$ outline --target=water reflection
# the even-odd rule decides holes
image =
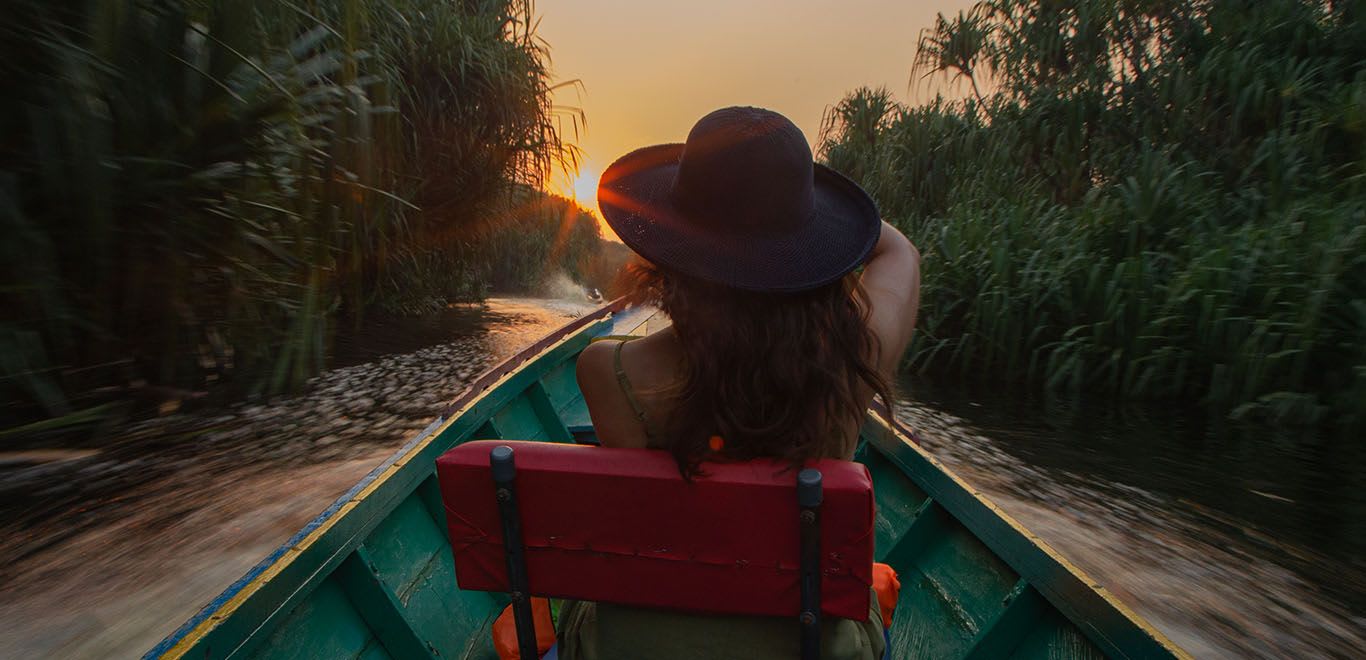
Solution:
[[[1366,568],[1362,525],[1366,511],[1366,459],[1357,439],[1318,432],[1226,423],[1175,407],[1106,406],[1084,401],[1040,400],[979,387],[951,386],[903,376],[901,417],[920,431],[926,446],[1066,555],[1100,579],[1197,655],[1276,657],[1348,655],[1366,643],[1360,612],[1366,609]]]
[[[453,304],[441,312],[420,317],[368,318],[359,328],[344,328],[336,339],[332,354],[333,369],[366,363],[391,355],[404,354],[443,344],[473,342],[490,357],[505,357],[541,338],[549,331],[591,311],[601,304],[584,299],[572,300],[504,297],[490,299],[481,303]]]
[[[116,429],[101,451],[0,465],[0,618],[0,657],[106,658],[139,656],[286,539],[438,414],[465,384],[496,363],[593,307],[590,303],[499,298],[484,305],[459,306],[433,318],[399,321],[376,320],[338,340],[337,366],[314,379],[303,395],[174,414]]]

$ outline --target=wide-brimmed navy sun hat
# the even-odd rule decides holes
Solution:
[[[879,238],[881,219],[873,201],[855,182],[814,161],[805,136],[790,120],[774,111],[750,107],[732,107],[714,111],[695,124],[684,144],[665,144],[638,149],[618,159],[603,173],[597,193],[602,216],[626,245],[656,265],[711,282],[751,291],[794,292],[812,289],[834,282],[864,262]]]

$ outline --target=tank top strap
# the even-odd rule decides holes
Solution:
[[[646,436],[648,446],[655,447],[656,437],[653,433],[645,412],[639,401],[625,372],[622,361],[622,350],[625,344],[635,337],[621,339],[615,348],[614,355],[614,368],[616,377],[620,387],[634,413],[641,424]]]

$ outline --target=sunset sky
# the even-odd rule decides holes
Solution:
[[[886,1],[860,0],[694,0],[690,2],[658,2],[651,0],[538,0],[539,35],[549,43],[556,81],[581,79],[583,90],[563,89],[555,96],[557,105],[582,107],[588,123],[575,139],[568,117],[564,117],[566,136],[585,150],[580,176],[576,180],[560,175],[550,187],[563,193],[571,193],[596,212],[594,192],[601,170],[621,154],[648,144],[683,141],[693,123],[712,109],[732,105],[756,105],[782,112],[796,123],[815,146],[823,110],[860,85],[889,87],[902,101],[917,101],[929,94],[923,82],[910,90],[910,69],[919,32],[932,24],[937,13],[955,14],[972,6],[971,0]],[[936,89],[946,89],[942,81],[935,81]]]

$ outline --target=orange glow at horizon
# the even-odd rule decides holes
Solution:
[[[696,0],[687,3],[625,2],[618,0],[541,0],[535,4],[539,21],[538,35],[549,45],[554,82],[579,81],[557,87],[552,101],[566,116],[582,109],[583,123],[562,118],[562,135],[583,150],[580,174],[558,172],[547,188],[573,198],[597,215],[605,237],[617,239],[600,219],[595,189],[603,167],[640,146],[682,142],[695,121],[714,109],[734,105],[753,105],[781,112],[800,127],[815,151],[824,112],[858,86],[885,86],[903,103],[918,104],[943,91],[947,96],[966,96],[966,87],[942,79],[911,79],[918,33],[932,25],[940,12],[952,16],[972,7],[976,0],[921,0],[915,3],[886,0]]]
[[[601,173],[591,161],[583,163],[578,174],[573,178],[571,196],[584,206],[590,208],[596,212],[597,208],[596,195]]]
[[[561,172],[555,178],[556,193],[573,200],[584,209],[590,211],[598,222],[601,233],[605,239],[620,242],[618,238],[602,217],[597,204],[597,189],[601,175],[601,169],[591,160],[584,160],[579,165],[578,172]]]

